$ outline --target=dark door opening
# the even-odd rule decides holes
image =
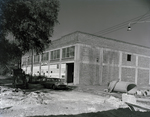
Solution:
[[[65,64],[67,65],[67,83],[73,83],[74,73],[74,63],[69,63]]]

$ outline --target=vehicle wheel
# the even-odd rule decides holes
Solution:
[[[56,88],[55,84],[54,86],[53,84],[52,89],[55,90]]]

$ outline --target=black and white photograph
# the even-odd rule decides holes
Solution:
[[[0,117],[150,117],[150,0],[0,0]]]

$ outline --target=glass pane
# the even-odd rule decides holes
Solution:
[[[58,58],[57,57],[57,54],[55,50],[54,52],[54,59]]]
[[[65,78],[66,76],[66,64],[61,64],[61,78]]]
[[[67,53],[66,57],[69,57],[69,46],[67,49]]]
[[[75,47],[73,45],[72,48],[71,46],[69,50],[70,52],[70,57],[73,57],[74,55],[74,51]]]
[[[31,64],[31,55],[28,59],[28,64]]]
[[[50,59],[49,58],[49,52],[47,52],[46,55],[46,60]]]
[[[39,66],[34,66],[33,69],[33,75],[35,76],[39,76],[40,75],[39,72]]]
[[[65,58],[66,48],[63,48],[62,51],[62,58]]]
[[[53,60],[53,51],[51,51],[51,60]]]
[[[59,78],[59,69],[57,69],[57,64],[53,65],[50,65],[50,77],[55,78]]]
[[[60,56],[60,50],[57,50],[57,57],[59,60]]]
[[[46,76],[48,76],[48,71],[47,73],[48,69],[48,65],[44,65],[46,66],[41,66],[41,75]]]

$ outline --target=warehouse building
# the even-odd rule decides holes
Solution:
[[[32,58],[31,55],[26,55],[22,57],[22,67],[26,73],[31,74],[31,62],[33,58],[33,75],[44,75],[50,77],[65,78],[67,83],[77,84],[92,85],[106,85],[111,81],[119,79],[121,81],[127,81],[136,83],[139,86],[149,86],[150,82],[150,48],[145,47],[132,44],[112,39],[85,33],[77,31],[77,32],[72,33],[64,36],[59,39],[53,41],[47,49],[40,55],[35,54]]]

